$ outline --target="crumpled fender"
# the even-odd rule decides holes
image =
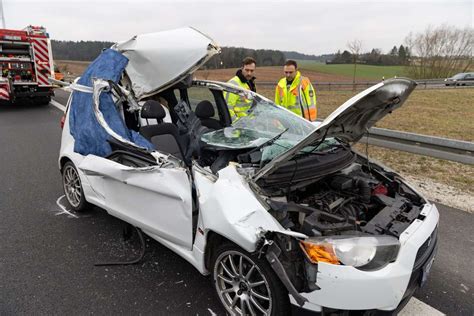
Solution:
[[[275,218],[270,214],[256,197],[254,192],[250,188],[246,180],[236,171],[236,166],[231,164],[219,172],[218,176],[213,175],[212,173],[193,168],[197,194],[199,200],[201,221],[204,231],[213,231],[234,242],[249,252],[255,251],[259,240],[263,232],[271,231],[303,239],[309,238],[307,235],[296,232],[285,230]]]
[[[299,305],[303,306],[307,299],[300,295],[291,282],[279,258],[281,250],[274,242],[265,238],[266,232],[275,232],[302,239],[309,238],[305,235],[300,233],[285,230],[257,199],[245,180],[236,170],[236,166],[230,165],[220,171],[218,177],[207,175],[203,172],[193,172],[200,204],[201,222],[205,231],[212,231],[232,241],[249,252],[260,251],[264,254],[270,265],[290,293]],[[263,239],[265,244],[260,243]]]

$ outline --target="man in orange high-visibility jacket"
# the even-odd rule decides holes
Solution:
[[[316,93],[308,77],[303,77],[297,69],[297,63],[293,60],[287,60],[284,66],[285,77],[278,82],[275,93],[275,103],[286,108],[294,113],[303,117],[310,121],[316,121],[317,116]]]

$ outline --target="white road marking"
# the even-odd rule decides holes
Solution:
[[[56,204],[61,208],[62,212],[59,212],[55,214],[56,216],[59,215],[66,214],[70,216],[75,218],[79,218],[79,217],[67,210],[65,206],[60,203],[60,200],[64,198],[65,196],[64,194],[57,199]]]
[[[413,315],[422,316],[430,316],[445,315],[445,314],[425,303],[413,297],[412,297],[408,303],[398,315],[401,316],[409,316]]]
[[[52,100],[51,99],[50,104],[53,106],[64,112],[65,112],[66,108],[65,106],[54,100]]]

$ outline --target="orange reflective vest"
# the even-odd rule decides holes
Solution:
[[[290,87],[288,89],[286,78],[281,78],[276,87],[275,96],[275,103],[286,108],[294,113],[303,117],[310,121],[315,121],[317,117],[317,106],[316,93],[310,81],[307,77],[301,76],[301,73],[298,71]]]

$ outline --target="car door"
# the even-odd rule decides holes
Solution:
[[[463,80],[466,80],[466,83],[464,84],[469,85],[470,85],[474,84],[474,74],[469,73],[469,74],[466,75]]]
[[[192,189],[190,177],[187,169],[174,162],[164,162],[161,166],[157,165],[140,167],[135,167],[93,155],[87,155],[78,167],[86,176],[93,189],[99,191],[98,193],[104,197],[104,207],[112,215],[140,228],[146,233],[157,235],[165,239],[188,249],[192,249]]]

